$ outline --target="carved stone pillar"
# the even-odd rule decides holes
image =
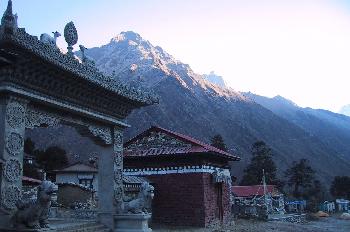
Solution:
[[[8,228],[9,224],[10,215],[16,208],[16,202],[21,198],[22,186],[23,153],[25,130],[25,121],[27,102],[21,99],[14,97],[1,97],[0,102],[0,157],[3,161],[2,171],[0,181],[0,228]]]
[[[114,148],[114,195],[117,213],[122,213],[123,195],[124,197],[123,184],[123,132],[121,128],[115,127],[114,130],[113,142]]]
[[[99,204],[99,221],[103,224],[113,229],[114,227],[114,215],[119,212],[121,212],[123,195],[122,170],[123,170],[122,161],[122,130],[120,129],[107,130],[95,129],[93,131],[92,127],[89,127],[89,130],[96,136],[104,140],[105,146],[101,146],[101,149],[99,159],[99,167],[98,180],[99,186],[98,190]]]

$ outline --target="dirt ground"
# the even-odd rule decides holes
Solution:
[[[331,217],[327,218],[321,218],[316,221],[311,221],[306,223],[300,224],[284,222],[266,222],[250,220],[244,220],[240,219],[235,221],[234,225],[229,226],[225,228],[215,229],[191,228],[179,228],[175,229],[163,228],[153,228],[153,232],[230,232],[228,231],[237,232],[350,232],[350,220],[346,220],[338,219],[338,217]]]

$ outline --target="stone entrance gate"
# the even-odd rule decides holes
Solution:
[[[124,121],[127,115],[134,109],[152,104],[157,101],[156,97],[137,89],[131,88],[118,82],[112,78],[104,75],[95,68],[93,63],[87,60],[80,63],[71,52],[72,46],[77,43],[78,35],[72,22],[67,24],[65,30],[65,39],[68,44],[68,53],[63,55],[54,43],[48,43],[26,33],[25,28],[18,28],[17,17],[12,11],[12,1],[10,0],[1,21],[0,32],[0,162],[2,172],[0,176],[0,228],[8,228],[11,215],[16,208],[16,203],[21,197],[21,184],[23,165],[23,151],[25,132],[25,128],[46,127],[61,124],[73,126],[81,135],[89,137],[102,148],[99,157],[98,191],[99,199],[99,221],[113,229],[113,216],[119,212],[121,205],[123,193],[122,175],[123,165],[122,149],[123,129],[128,126]]]

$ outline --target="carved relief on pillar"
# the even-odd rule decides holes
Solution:
[[[114,192],[115,198],[117,203],[121,203],[123,200],[123,187],[122,185],[120,186],[116,186]]]
[[[3,129],[2,139],[4,140],[4,145],[0,155],[3,161],[2,170],[0,174],[3,181],[0,183],[1,197],[1,209],[6,210],[11,210],[16,208],[16,202],[21,198],[21,187],[22,165],[24,141],[25,127],[25,118],[28,101],[14,96],[10,96],[2,100],[2,106],[6,106],[5,111]]]
[[[123,183],[122,182],[122,169],[116,169],[114,172],[114,179],[117,184]]]
[[[5,208],[9,210],[15,209],[16,208],[16,204],[21,197],[21,191],[18,186],[12,185],[10,185],[4,189],[2,199],[3,202],[2,203]]]
[[[94,136],[98,137],[103,140],[105,144],[112,144],[112,132],[110,128],[108,127],[99,126],[95,125],[89,125],[88,128],[89,130],[93,135]]]
[[[55,126],[59,125],[60,121],[60,120],[57,116],[44,111],[42,111],[38,109],[30,108],[28,107],[26,114],[25,121],[25,127],[31,129],[36,128],[34,127],[39,127],[43,125],[50,126]]]
[[[117,151],[122,151],[123,149],[123,134],[122,130],[121,130],[117,128],[115,128],[114,131],[114,149],[115,153]]]
[[[122,154],[123,150],[123,133],[121,129],[116,127],[114,129],[113,138],[114,160],[114,180],[115,184],[114,188],[115,194],[114,194],[118,212],[120,211],[121,213],[121,207],[123,200],[124,193],[123,190],[123,158]]]
[[[6,149],[9,154],[13,156],[17,156],[18,155],[23,151],[24,141],[23,136],[16,132],[10,132],[6,137]]]
[[[11,183],[19,181],[22,173],[22,166],[19,160],[10,158],[12,159],[7,160],[4,166],[4,168],[3,173],[7,181]]]
[[[115,162],[115,166],[119,168],[120,169],[124,168],[123,167],[123,160],[122,151],[116,151],[114,153],[115,155],[114,160]]]
[[[25,115],[25,105],[17,101],[12,100],[8,103],[6,111],[6,120],[10,127],[14,128],[23,128],[25,120],[24,121]]]

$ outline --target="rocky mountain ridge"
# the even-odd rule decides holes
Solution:
[[[350,161],[350,148],[349,144],[350,138],[350,117],[334,113],[330,111],[320,109],[304,108],[298,106],[290,100],[283,98],[279,96],[272,98],[265,97],[253,94],[254,93],[245,93],[244,95],[250,98],[259,104],[272,111],[277,115],[290,121],[304,130],[327,146],[333,148],[339,156],[348,161]]]
[[[232,153],[241,156],[242,160],[232,165],[233,175],[241,176],[243,169],[250,160],[250,146],[258,140],[263,140],[273,149],[274,157],[280,176],[292,162],[301,158],[308,158],[313,166],[317,170],[319,178],[324,182],[329,183],[335,175],[343,175],[349,172],[350,162],[346,159],[350,154],[340,154],[331,143],[326,143],[309,131],[297,124],[292,119],[282,116],[246,95],[227,87],[222,87],[207,80],[201,75],[194,73],[190,66],[175,59],[161,48],[153,45],[135,32],[122,32],[105,45],[87,50],[86,54],[95,60],[97,67],[104,72],[113,76],[130,85],[139,85],[154,90],[160,97],[160,104],[147,107],[133,112],[128,118],[128,123],[133,126],[127,130],[125,135],[126,139],[134,136],[152,125],[156,125],[185,134],[209,143],[211,137],[216,134],[221,134]],[[86,143],[83,147],[91,153],[95,149]],[[75,135],[72,130],[65,138],[70,138]],[[293,114],[287,107],[286,112]],[[326,118],[332,116],[324,113]]]

